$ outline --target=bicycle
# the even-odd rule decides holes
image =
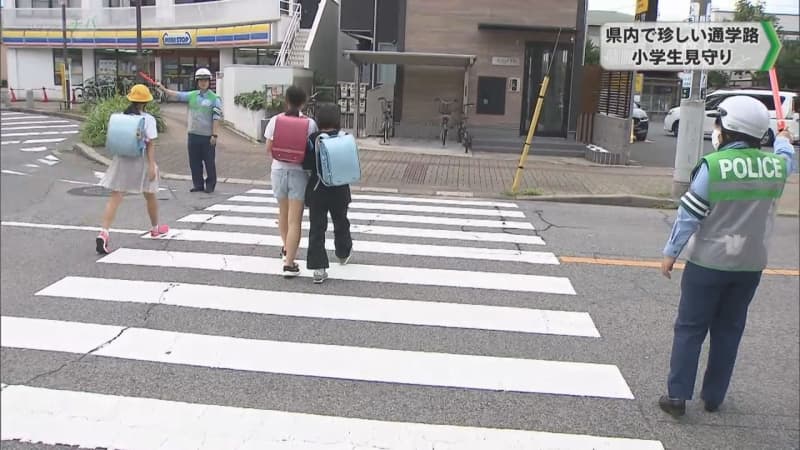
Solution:
[[[381,125],[381,129],[383,144],[389,144],[389,134],[390,128],[392,137],[394,137],[393,116],[392,105],[393,107],[392,101],[384,97],[380,97],[377,99],[381,102],[381,106],[383,115],[383,120]]]
[[[439,112],[441,115],[441,121],[440,138],[443,147],[446,147],[446,143],[449,125],[450,118],[452,114],[451,107],[453,104],[457,103],[457,100],[448,100],[440,98],[434,98],[435,101],[439,102]]]
[[[465,106],[462,117],[458,124],[457,141],[463,145],[466,153],[470,152],[472,148],[472,137],[467,127],[468,113],[469,107],[474,106],[474,103],[466,103]]]

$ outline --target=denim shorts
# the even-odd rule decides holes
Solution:
[[[284,199],[288,197],[291,200],[305,201],[305,192],[309,176],[307,172],[303,170],[287,169],[273,169],[271,172],[271,182],[274,197],[278,199]]]

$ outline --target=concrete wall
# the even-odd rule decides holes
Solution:
[[[345,50],[353,50],[357,49],[357,40],[344,33],[339,32],[338,37],[337,62],[337,82],[354,82],[354,66],[348,59],[343,56]]]
[[[612,117],[602,114],[594,114],[594,126],[592,142],[595,145],[601,147],[610,153],[620,155],[619,159],[621,164],[626,164],[630,155],[630,136],[632,124],[632,120]]]
[[[336,82],[338,62],[342,53],[337,53],[339,29],[339,5],[331,0],[322,0],[315,21],[311,29],[311,35],[309,40],[306,44],[305,50],[309,56],[309,67],[321,77],[332,82]]]
[[[35,99],[42,99],[42,87],[47,88],[47,94],[50,99],[62,99],[61,87],[54,84],[54,74],[53,49],[46,49],[10,48],[7,55],[8,65],[8,87],[15,89],[18,98],[24,98],[24,90],[33,89]]]
[[[84,82],[89,79],[95,77],[95,56],[94,49],[82,49],[83,73],[83,78]],[[157,73],[161,73],[157,69]]]
[[[314,74],[309,70],[287,67],[239,65],[229,65],[223,69],[223,80],[218,85],[224,93],[222,97],[224,120],[230,123],[233,127],[254,138],[258,138],[260,133],[260,118],[263,117],[263,112],[254,112],[234,105],[234,97],[241,93],[264,90],[265,85],[287,85],[296,84],[309,91]]]
[[[525,50],[527,42],[544,42],[552,44],[556,36],[555,32],[492,30],[482,30],[478,28],[479,23],[510,25],[551,27],[561,26],[575,28],[578,0],[542,0],[536,2],[535,13],[531,13],[531,3],[517,0],[495,0],[491,2],[479,2],[471,0],[408,0],[405,40],[405,50],[411,52],[428,52],[472,54],[478,57],[469,77],[469,101],[476,104],[478,76],[491,76],[523,79],[525,66]],[[412,117],[416,109],[429,110],[433,107],[421,103],[432,103],[432,98],[443,94],[431,96],[424,88],[413,83],[425,77],[427,70],[409,66],[406,70],[407,79],[403,89],[403,120]],[[475,126],[506,127],[518,131],[522,109],[522,92],[510,92],[506,91],[505,115],[481,115],[471,112],[470,123]],[[448,93],[455,92],[460,100],[464,75],[452,77],[449,85],[445,88]],[[507,57],[516,58],[520,64],[514,66],[492,65],[492,57]],[[574,32],[562,32],[560,43],[571,44]],[[537,89],[540,80],[535,80],[533,89]],[[440,80],[432,80],[438,84]]]

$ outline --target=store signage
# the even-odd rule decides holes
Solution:
[[[162,46],[191,46],[193,42],[192,34],[187,31],[169,31],[163,33],[162,38]]]

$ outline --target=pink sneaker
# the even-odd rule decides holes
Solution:
[[[109,244],[110,240],[109,234],[105,231],[101,231],[96,238],[96,250],[98,254],[109,254],[110,252]]]
[[[169,230],[169,226],[165,224],[161,224],[163,225],[158,225],[158,226],[151,229],[150,234],[152,238],[156,238],[161,237],[167,234]]]

